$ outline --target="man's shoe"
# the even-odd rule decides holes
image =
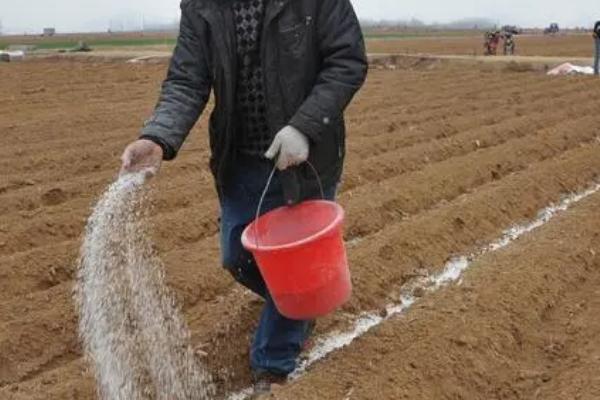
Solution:
[[[269,394],[271,391],[272,385],[281,385],[285,384],[287,380],[287,376],[276,375],[265,371],[255,372],[254,377],[253,394],[251,398],[256,399],[263,395]]]

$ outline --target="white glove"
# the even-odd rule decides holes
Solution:
[[[307,137],[298,130],[291,126],[286,126],[276,134],[276,135],[271,146],[265,154],[265,157],[272,160],[277,157],[276,163],[278,170],[284,170],[291,166],[298,165],[306,161],[309,155],[309,141]]]

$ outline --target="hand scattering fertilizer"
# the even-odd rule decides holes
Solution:
[[[333,202],[321,200],[303,202],[295,206],[279,208],[259,217],[244,230],[242,237],[242,242],[245,248],[252,252],[275,303],[279,311],[288,318],[302,320],[312,319],[329,314],[348,300],[351,294],[351,283],[342,231],[344,213],[341,206]]]
[[[98,385],[99,398],[107,400],[143,400],[147,399],[168,400],[206,400],[214,397],[215,389],[209,375],[196,358],[189,340],[189,332],[164,281],[163,265],[155,253],[145,231],[147,211],[145,205],[144,174],[129,174],[118,179],[100,199],[88,221],[80,256],[76,297],[80,314],[79,328],[85,351],[93,366]]]

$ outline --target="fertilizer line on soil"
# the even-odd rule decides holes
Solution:
[[[575,204],[600,191],[600,183],[595,183],[582,192],[567,195],[557,204],[552,204],[540,211],[535,219],[525,224],[513,226],[504,231],[502,236],[476,251],[468,255],[454,257],[444,265],[440,272],[405,285],[400,289],[400,302],[388,305],[383,315],[378,311],[364,313],[355,320],[352,328],[343,332],[334,332],[319,340],[314,348],[302,361],[291,377],[292,381],[304,375],[309,367],[326,356],[349,345],[355,340],[392,317],[406,313],[419,299],[411,293],[417,287],[423,288],[426,293],[431,293],[454,283],[460,284],[463,273],[470,268],[475,260],[489,253],[494,252],[508,246],[522,236],[543,226],[559,214],[565,211]],[[227,400],[246,400],[252,391],[247,388],[239,392],[230,395]]]

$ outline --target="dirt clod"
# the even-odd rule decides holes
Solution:
[[[41,199],[44,205],[49,206],[55,206],[65,202],[68,197],[66,193],[60,188],[53,188],[46,192],[42,195]]]

